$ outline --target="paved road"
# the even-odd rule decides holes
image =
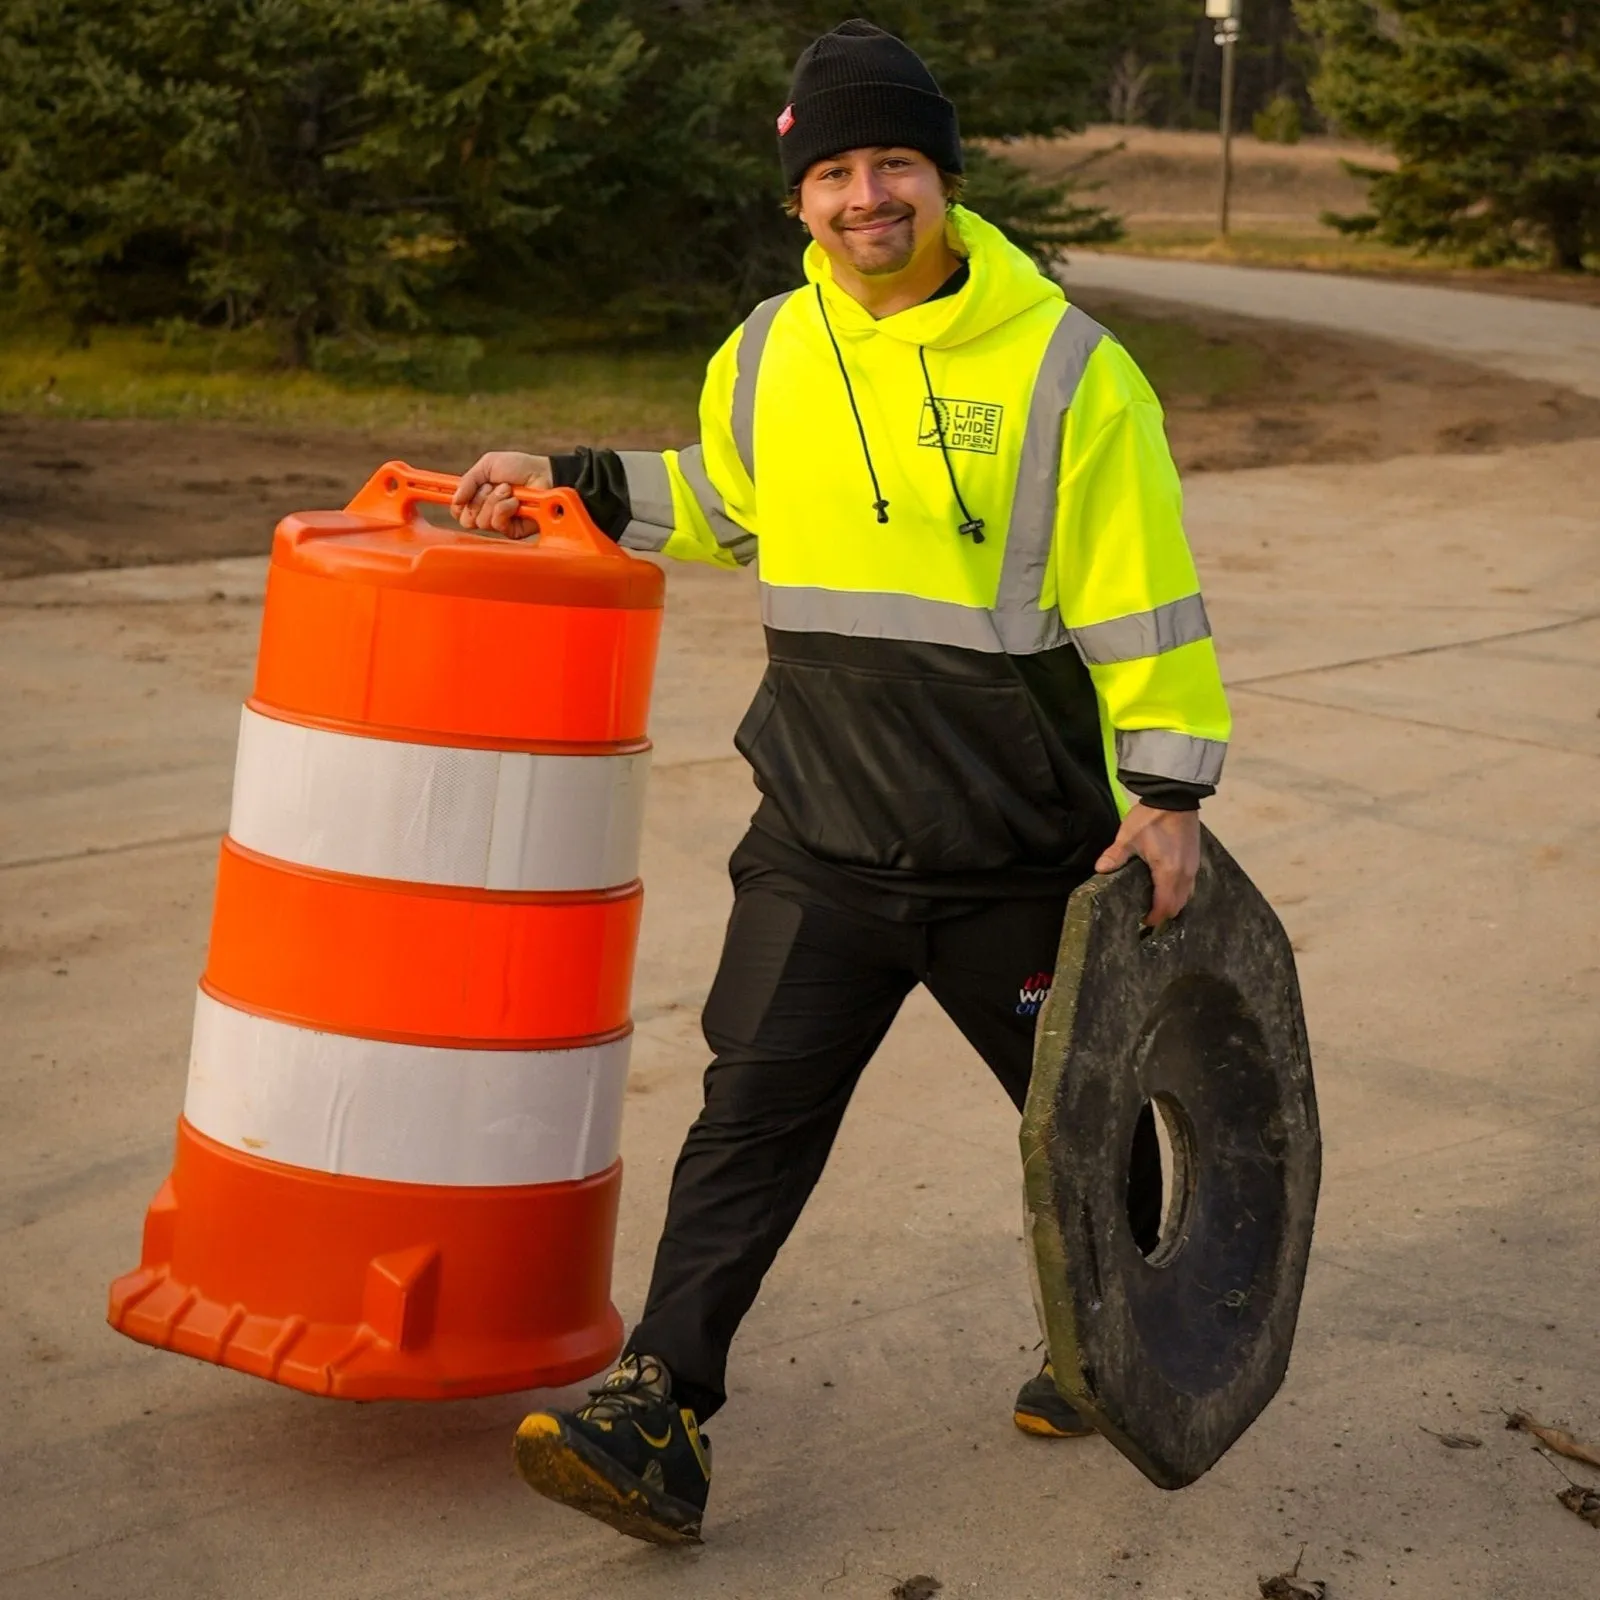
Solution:
[[[705,1549],[678,1560],[535,1500],[510,1473],[508,1439],[527,1397],[420,1406],[327,1403],[122,1340],[104,1325],[105,1285],[137,1260],[142,1213],[168,1165],[241,699],[249,685],[262,573],[257,561],[14,581],[0,594],[0,1269],[5,1471],[0,1472],[0,1595],[7,1600],[479,1600],[888,1599],[897,1581],[932,1573],[960,1600],[1236,1600],[1296,1558],[1340,1600],[1535,1600],[1593,1592],[1597,1534],[1556,1503],[1557,1475],[1501,1424],[1500,1406],[1522,1406],[1600,1438],[1595,1218],[1600,1208],[1595,840],[1600,822],[1600,555],[1590,513],[1600,442],[1518,453],[1201,476],[1189,486],[1191,521],[1237,715],[1237,744],[1209,820],[1280,908],[1299,951],[1326,1135],[1325,1186],[1298,1345],[1284,1394],[1212,1474],[1179,1496],[1158,1493],[1099,1440],[1050,1445],[1015,1433],[1008,1406],[1037,1338],[1021,1258],[1015,1119],[971,1052],[922,995],[909,1004],[863,1084],[815,1202],[771,1276],[735,1350],[733,1402],[712,1426],[718,1461]],[[729,736],[760,671],[762,638],[749,579],[680,568],[671,577],[655,741],[615,1297],[626,1317],[638,1313],[674,1152],[696,1104],[705,1055],[695,1026],[729,901],[724,861],[754,798]],[[1481,1449],[1445,1450],[1429,1430],[1477,1435]]]
[[[1465,359],[1516,376],[1561,384],[1588,395],[1600,398],[1600,308],[1559,302],[1354,276],[1151,259],[1109,253],[1076,251],[1060,276],[1070,295],[1076,287],[1112,289],[1278,321],[1361,333]]]

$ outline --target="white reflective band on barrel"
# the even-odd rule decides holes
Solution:
[[[497,890],[611,889],[636,878],[649,753],[569,756],[456,748],[361,737],[284,722],[246,709],[242,718],[229,832],[238,843],[267,856],[295,864],[366,877]]]
[[[184,1116],[199,1132],[228,1147],[268,1160],[326,1173],[410,1183],[457,1186],[512,1186],[576,1180],[604,1170],[617,1156],[630,1038],[567,1050],[511,1051],[405,1045],[309,1030],[236,1010],[201,992],[198,997]]]

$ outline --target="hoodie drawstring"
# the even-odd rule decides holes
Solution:
[[[933,390],[924,347],[919,345],[918,352],[928,400],[933,416],[941,455],[945,465],[951,488],[964,521],[958,526],[958,534],[971,536],[976,545],[984,542],[984,520],[974,517],[965,502],[960,490],[947,444],[942,410]]]
[[[819,311],[836,358],[854,420],[874,495],[873,507],[879,524],[888,523],[888,502],[883,496],[871,454],[865,426],[858,407],[848,369],[828,315],[820,283],[815,286]],[[946,437],[943,414],[933,389],[924,347],[918,346],[918,354],[939,447],[951,488],[963,519],[957,530],[960,535],[970,536],[976,545],[984,542],[984,520],[973,515],[964,500],[957,480]]]
[[[819,310],[836,357],[858,433],[875,499],[873,503],[878,523],[888,523],[888,502],[883,497],[871,455],[865,428],[858,408],[849,374],[841,350],[827,314],[820,283],[815,286]]]

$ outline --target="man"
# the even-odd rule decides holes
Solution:
[[[488,454],[463,478],[455,506],[462,525],[516,532],[511,484],[574,485],[599,523],[628,547],[732,567],[759,555],[770,666],[736,737],[763,797],[731,864],[736,903],[702,1024],[715,1059],[676,1170],[647,1304],[620,1363],[580,1410],[529,1415],[517,1436],[517,1465],[532,1487],[637,1536],[665,1543],[698,1538],[711,1464],[699,1427],[724,1401],[725,1360],[736,1329],[821,1173],[855,1083],[911,988],[924,982],[1020,1108],[1030,1076],[1033,1017],[1017,993],[1053,969],[1067,894],[1088,875],[1142,855],[1154,875],[1153,923],[1181,911],[1198,870],[1198,806],[1217,781],[1230,726],[1156,398],[1126,353],[995,229],[955,203],[963,164],[955,111],[918,57],[899,40],[857,20],[819,39],[802,54],[777,131],[792,210],[810,234],[805,287],[761,304],[709,363],[698,444],[676,453]],[[1018,1425],[1054,1437],[1089,1431],[1055,1390],[1048,1362],[1017,1398]],[[1137,1146],[1147,1235],[1160,1184],[1152,1130]]]

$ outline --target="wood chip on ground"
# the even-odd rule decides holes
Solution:
[[[1529,1432],[1554,1452],[1569,1459],[1600,1468],[1600,1450],[1577,1439],[1567,1430],[1538,1422],[1525,1411],[1509,1412],[1506,1425],[1508,1430]]]

